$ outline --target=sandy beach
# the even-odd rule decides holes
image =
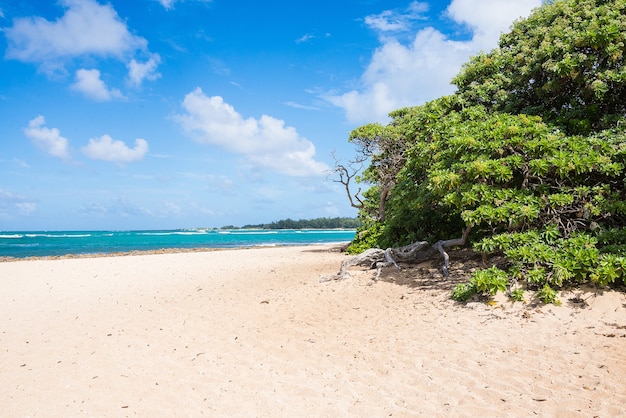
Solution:
[[[492,303],[458,304],[448,298],[455,278],[444,278],[428,267],[400,272],[385,270],[380,281],[372,282],[373,272],[354,270],[347,280],[319,281],[336,273],[346,256],[328,246],[305,246],[50,260],[0,262],[0,417],[246,416],[375,417],[391,416],[544,417],[623,417],[626,410],[626,296],[621,292],[573,291],[561,295],[562,307],[508,302],[502,295]]]

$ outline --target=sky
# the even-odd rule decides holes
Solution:
[[[346,161],[355,156],[354,146],[347,140],[353,128],[372,122],[387,123],[390,110],[417,105],[454,92],[450,80],[472,55],[495,48],[499,37],[513,22],[541,4],[541,0],[463,0],[441,1],[351,0],[282,1],[236,0],[0,0],[0,230],[122,230],[238,226],[290,219],[356,216],[342,185],[333,180],[332,171],[336,159]]]

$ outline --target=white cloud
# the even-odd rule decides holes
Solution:
[[[410,21],[418,18],[425,11],[423,3],[414,2],[402,16],[396,11],[388,11],[366,18],[366,23],[380,33],[381,45],[374,53],[369,64],[359,80],[360,88],[339,95],[329,94],[323,97],[333,104],[344,109],[347,118],[351,123],[386,122],[390,111],[406,106],[418,105],[455,91],[450,81],[459,71],[463,63],[468,61],[471,55],[496,47],[500,33],[506,30],[515,19],[529,14],[532,9],[541,5],[541,0],[453,0],[445,13],[456,22],[467,25],[474,32],[470,41],[453,41],[436,29],[429,27],[419,30],[409,44],[403,44],[398,38],[390,36],[389,32],[406,30]]]
[[[330,35],[332,34],[327,32],[322,35],[316,35],[309,33],[306,34],[295,40],[295,44],[307,43],[315,39],[325,38],[329,38],[333,35]]]
[[[387,32],[404,31],[410,29],[411,21],[416,20],[425,20],[423,13],[428,11],[429,7],[426,2],[413,1],[406,10],[402,11],[394,10],[385,10],[379,14],[366,16],[364,20],[367,25],[371,28],[381,32]]]
[[[164,202],[163,207],[164,205],[164,209],[167,214],[178,215],[182,213],[182,207],[179,205],[173,202]]]
[[[440,96],[452,93],[454,89],[450,81],[470,55],[471,50],[467,43],[447,40],[444,35],[431,27],[419,32],[411,44],[406,46],[394,39],[387,40],[381,47],[376,50],[369,65],[361,78],[363,90],[354,90],[339,96],[328,96],[327,100],[345,110],[348,120],[355,123],[362,122],[384,121],[390,111],[405,106],[420,104]]]
[[[162,76],[156,70],[160,62],[160,56],[157,54],[153,54],[145,63],[141,63],[133,59],[131,61],[128,65],[128,78],[131,85],[139,87],[144,80],[154,81]]]
[[[50,72],[63,67],[59,61],[84,55],[92,55],[106,57],[116,57],[120,59],[133,51],[147,49],[147,40],[130,33],[127,27],[110,4],[102,5],[93,0],[61,0],[60,3],[66,10],[64,15],[52,22],[40,17],[15,18],[13,26],[4,29],[8,42],[6,57],[26,62],[39,63],[44,71]]]
[[[200,142],[217,146],[244,156],[252,164],[284,174],[294,176],[320,175],[330,168],[325,164],[315,160],[315,146],[308,139],[301,137],[293,127],[285,126],[284,121],[265,115],[257,119],[250,117],[246,119],[219,96],[207,97],[199,87],[185,96],[182,105],[186,113],[175,117],[183,128]]]
[[[139,138],[135,140],[135,147],[131,149],[123,142],[119,140],[115,140],[108,135],[104,135],[99,138],[94,138],[90,139],[88,145],[83,148],[83,152],[91,159],[113,162],[117,164],[134,162],[142,159],[148,151],[149,146],[146,140]]]
[[[150,209],[139,206],[130,201],[125,195],[111,200],[107,203],[91,202],[80,207],[79,212],[87,214],[110,215],[115,215],[125,217],[138,217],[153,216],[153,213]]]
[[[474,33],[474,37],[472,41],[477,49],[491,49],[495,47],[501,33],[507,32],[514,20],[523,16],[527,16],[531,10],[541,5],[541,0],[456,0],[451,3],[446,12],[448,16],[458,23],[466,24]]]
[[[290,101],[288,101],[284,103],[285,105],[293,108],[305,110],[320,110],[320,108],[315,106],[301,104],[296,102]]]
[[[10,217],[16,214],[23,215],[28,215],[36,211],[37,207],[37,203],[33,200],[24,196],[0,189],[0,216],[5,217]]]
[[[70,158],[68,149],[69,141],[65,137],[61,136],[59,129],[55,128],[49,128],[45,127],[45,119],[41,114],[28,122],[28,126],[24,130],[24,134],[34,142],[38,146],[44,150],[49,154],[55,157],[66,159]]]
[[[315,38],[315,36],[311,34],[306,34],[301,37],[295,40],[296,44],[305,43]]]
[[[124,97],[118,89],[109,89],[100,77],[100,71],[96,69],[79,69],[76,73],[76,82],[70,87],[74,90],[77,91],[94,100],[99,101],[109,101],[115,98],[120,99]]]
[[[168,10],[173,8],[173,6],[176,0],[158,0],[158,1],[164,8]]]
[[[10,160],[4,159],[0,159],[0,163],[9,163],[18,167],[27,169],[31,167],[24,161],[15,157]]]
[[[170,10],[174,8],[174,4],[176,3],[186,1],[184,0],[157,0],[166,10]],[[195,1],[203,3],[209,3],[213,0],[195,0]]]

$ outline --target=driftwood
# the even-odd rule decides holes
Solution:
[[[444,263],[442,267],[442,272],[444,276],[448,276],[449,264],[449,256],[445,249],[446,248],[465,245],[471,228],[467,227],[463,231],[461,238],[437,241],[432,247],[427,241],[416,242],[403,247],[395,248],[387,248],[385,251],[379,248],[369,249],[358,255],[343,261],[340,270],[336,276],[324,277],[319,281],[342,280],[350,276],[348,270],[351,267],[359,266],[377,270],[374,280],[378,280],[383,268],[393,266],[398,270],[402,270],[398,262],[409,263],[417,263],[431,259],[438,253],[443,257]]]

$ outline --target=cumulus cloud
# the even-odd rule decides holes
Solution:
[[[135,148],[130,148],[123,142],[119,140],[115,140],[108,135],[104,135],[99,138],[94,138],[90,139],[88,145],[83,148],[83,152],[91,159],[112,162],[120,164],[134,162],[142,159],[149,150],[148,142],[144,139],[139,138],[135,140]]]
[[[127,27],[110,4],[102,5],[93,0],[61,0],[60,3],[66,10],[63,16],[54,21],[49,21],[40,17],[28,17],[15,19],[13,26],[4,29],[8,43],[6,58],[26,62],[39,63],[44,70],[59,68],[59,61],[84,55],[92,55],[106,57],[116,57],[121,59],[127,54],[139,49],[146,49],[147,41],[143,38],[131,34]]]
[[[324,98],[345,111],[347,119],[353,123],[380,121],[385,122],[390,111],[405,106],[417,105],[444,95],[450,94],[455,90],[450,82],[470,56],[482,50],[487,50],[496,46],[500,33],[507,30],[511,23],[516,19],[529,14],[532,9],[541,5],[541,0],[453,0],[446,11],[447,16],[458,24],[465,25],[472,31],[473,37],[466,41],[455,41],[431,26],[419,30],[408,44],[401,41],[394,33],[408,30],[412,21],[420,18],[426,10],[425,3],[415,2],[405,12],[385,11],[377,15],[368,16],[365,21],[368,26],[379,33],[381,44],[374,53],[359,81],[359,88],[340,94],[327,94]]]
[[[241,155],[254,165],[292,176],[321,175],[329,169],[327,165],[315,160],[315,146],[307,139],[299,135],[294,127],[286,126],[284,121],[265,115],[257,119],[251,117],[245,118],[219,96],[206,96],[200,88],[196,89],[185,96],[182,105],[185,113],[175,117],[185,131],[192,135],[198,142],[214,145]]]
[[[440,32],[432,28],[428,28],[419,32],[408,46],[395,39],[389,39],[376,50],[369,65],[361,77],[362,89],[352,91],[336,96],[327,96],[327,100],[345,110],[348,120],[355,123],[370,121],[384,121],[390,111],[405,106],[420,104],[440,96],[452,93],[454,89],[450,81],[470,55],[472,50],[468,43],[449,40]]]
[[[145,80],[153,81],[161,77],[161,74],[157,72],[157,68],[160,62],[160,56],[157,54],[153,54],[145,63],[141,63],[132,58],[131,62],[128,65],[128,79],[130,84],[134,86],[139,87],[143,82]]]
[[[45,119],[41,114],[28,122],[28,126],[24,130],[24,134],[29,138],[39,147],[52,156],[64,159],[69,159],[70,157],[68,149],[69,145],[68,139],[62,136],[58,128],[47,128],[45,125]]]
[[[467,25],[473,31],[474,35],[472,42],[475,49],[491,49],[495,47],[501,33],[506,32],[514,21],[523,16],[527,16],[531,10],[541,5],[541,0],[511,0],[507,1],[497,0],[456,0],[451,3],[446,12],[448,16],[456,22]]]
[[[94,100],[99,101],[109,101],[115,98],[118,99],[124,98],[122,94],[118,89],[109,89],[100,77],[101,74],[99,70],[95,69],[80,69],[76,72],[75,83],[70,87],[74,90],[77,91]]]

